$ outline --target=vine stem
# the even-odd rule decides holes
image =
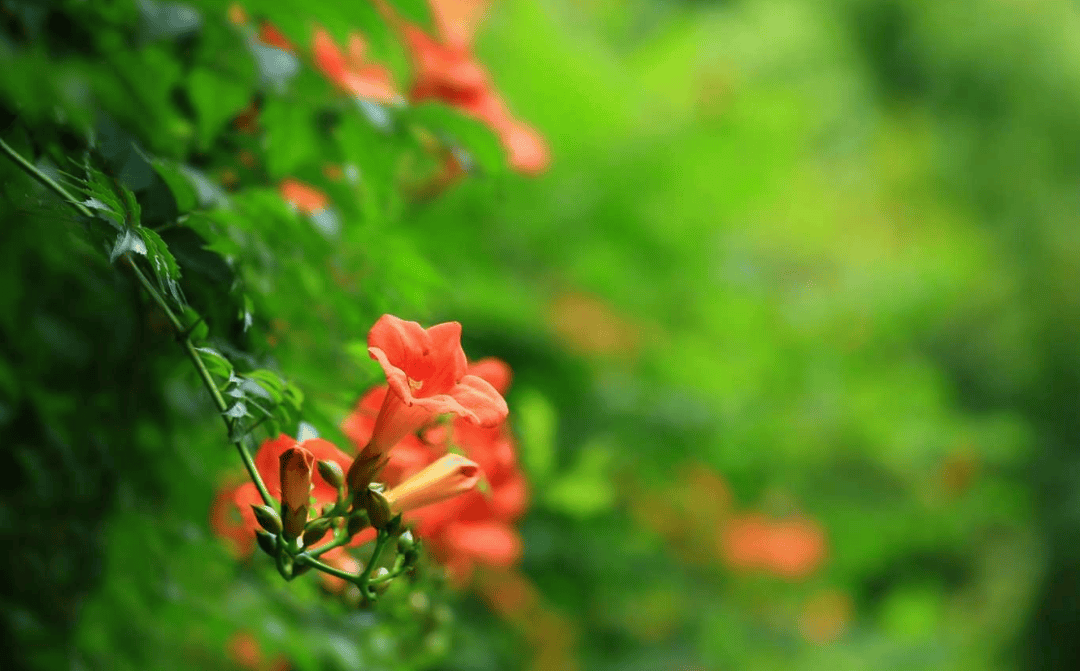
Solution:
[[[22,169],[44,186],[57,194],[82,215],[88,217],[94,216],[91,210],[66,190],[63,186],[41,171],[17,152],[0,137],[0,150]]]
[[[139,282],[164,313],[174,328],[185,351],[195,367],[204,385],[209,392],[224,421],[229,439],[235,446],[251,479],[255,484],[265,504],[271,506],[275,503],[255,466],[253,459],[242,438],[233,439],[234,425],[226,413],[229,407],[208,370],[191,341],[189,331],[169,306],[168,303],[139,268],[133,258],[126,254],[130,266]],[[0,150],[30,176],[55,193],[80,214],[89,218],[95,216],[88,208],[61,185],[41,171],[0,138]]]

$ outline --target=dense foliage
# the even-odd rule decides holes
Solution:
[[[497,2],[439,1],[0,1],[0,426],[6,458],[0,514],[4,668],[173,669],[1065,669],[1080,667],[1079,622],[1080,313],[1076,186],[1080,173],[1080,10],[1071,3],[754,0],[723,2]],[[285,582],[270,559],[214,517],[247,475],[230,440],[257,448],[316,434],[352,455],[367,441],[365,393],[386,381],[368,351],[368,330],[386,313],[424,324],[460,321],[465,353],[508,363],[508,424],[481,439],[517,455],[487,486],[528,493],[491,528],[432,533],[413,571],[394,581],[375,606],[311,575]],[[453,449],[463,425],[413,436],[427,461]],[[184,348],[190,341],[228,404],[223,416]],[[491,490],[469,510],[495,510]]]

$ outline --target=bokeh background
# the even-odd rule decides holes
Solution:
[[[310,580],[280,581],[266,556],[238,562],[207,521],[217,491],[242,473],[214,409],[159,313],[77,217],[5,158],[0,158],[0,481],[1,666],[6,669],[346,669],[726,671],[1080,669],[1080,255],[1080,5],[1064,0],[699,0],[496,0],[473,46],[510,109],[545,138],[551,162],[528,176],[509,169],[496,136],[449,105],[375,106],[342,95],[307,57],[316,24],[341,43],[355,29],[403,88],[411,76],[408,54],[372,3],[329,0],[218,2],[0,0],[0,138],[58,180],[91,162],[136,192],[143,217],[177,257],[186,299],[207,323],[200,335],[242,370],[273,369],[305,394],[299,418],[344,445],[338,423],[380,374],[363,349],[367,329],[384,311],[421,322],[462,321],[468,355],[502,357],[516,374],[507,398],[531,505],[519,525],[525,555],[513,566],[483,568],[463,587],[430,562],[371,611],[351,607]],[[470,155],[474,169],[429,193],[414,187],[439,171],[421,126]],[[280,185],[291,178],[317,188],[326,201],[286,203]],[[406,19],[431,27],[427,4],[392,2]],[[290,48],[270,45],[262,21],[277,27]]]

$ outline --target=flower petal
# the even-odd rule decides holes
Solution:
[[[484,427],[493,427],[504,421],[508,414],[508,408],[504,399],[490,383],[479,377],[472,375],[465,375],[450,393],[465,411],[464,416],[474,420],[477,425]]]

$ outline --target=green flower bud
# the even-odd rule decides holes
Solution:
[[[260,548],[271,557],[277,557],[277,537],[261,529],[257,529],[255,533],[256,533],[257,542]]]
[[[405,530],[399,537],[397,541],[397,546],[398,552],[404,554],[414,549],[415,545],[414,537],[410,530]]]
[[[321,518],[315,520],[308,524],[302,536],[304,546],[309,547],[320,540],[330,531],[332,524],[331,520],[325,518]]]
[[[261,527],[271,534],[278,535],[282,530],[282,523],[280,517],[276,511],[269,506],[263,505],[252,505],[251,507],[257,521]]]
[[[317,462],[317,468],[320,475],[326,483],[335,488],[341,488],[344,482],[344,473],[340,466],[335,462],[328,460],[321,460]]]
[[[367,512],[372,526],[381,531],[386,528],[391,517],[391,513],[388,501],[382,492],[370,487],[364,498],[364,506]]]

